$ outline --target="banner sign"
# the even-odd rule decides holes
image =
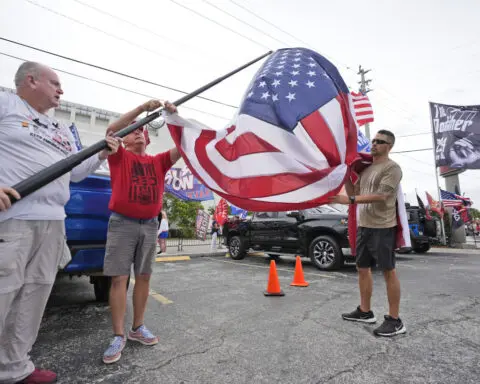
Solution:
[[[212,191],[200,182],[191,172],[188,167],[182,168],[172,168],[165,174],[165,192],[173,195],[180,199],[184,200],[205,201],[214,199]]]
[[[196,224],[196,235],[197,239],[205,240],[207,235],[208,227],[210,219],[210,215],[206,212],[203,210],[198,209],[197,213]]]
[[[459,106],[434,103],[430,103],[430,108],[434,138],[435,149],[436,166],[448,166],[453,168],[480,169],[480,105],[472,106]]]
[[[370,140],[360,131],[362,130],[358,130],[357,147],[357,151],[359,152],[370,153],[371,151],[371,145]]]

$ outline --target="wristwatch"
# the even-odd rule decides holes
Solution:
[[[350,204],[355,204],[355,195],[351,195],[353,196],[349,196]]]

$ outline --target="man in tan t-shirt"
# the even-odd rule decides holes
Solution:
[[[361,173],[359,182],[354,186],[348,181],[345,186],[348,196],[339,195],[331,198],[332,202],[343,204],[359,204],[357,243],[356,255],[361,301],[356,310],[350,313],[342,314],[342,318],[346,320],[370,323],[375,323],[376,319],[370,305],[373,287],[371,268],[376,265],[383,270],[386,283],[389,306],[389,312],[382,325],[373,331],[378,336],[393,336],[407,332],[399,316],[400,292],[400,285],[395,268],[395,257],[397,222],[396,198],[400,181],[402,177],[402,171],[398,164],[387,157],[395,142],[395,137],[392,132],[385,130],[380,130],[372,141],[372,149],[373,163]]]

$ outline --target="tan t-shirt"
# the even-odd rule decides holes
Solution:
[[[392,160],[388,159],[387,161],[371,165],[361,173],[360,180],[357,184],[356,192],[361,195],[384,194],[390,194],[385,202],[380,202],[365,204],[359,204],[359,226],[370,228],[390,228],[397,225],[396,210],[396,204],[398,188],[402,176],[402,172],[400,166]]]

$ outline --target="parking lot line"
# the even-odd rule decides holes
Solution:
[[[182,261],[191,260],[190,256],[163,256],[165,257],[160,256],[155,259],[156,262],[167,262],[178,261]]]
[[[206,259],[213,261],[221,262],[238,265],[248,267],[258,268],[265,269],[269,269],[270,267],[271,266],[267,266],[255,265],[249,264],[226,260],[217,259],[215,258],[211,258],[207,257]],[[308,275],[322,277],[331,279],[335,279],[337,277],[330,274],[324,274],[309,272],[304,272],[304,275]],[[277,267],[277,270],[281,271],[292,272],[293,270],[294,269],[289,269],[281,268]],[[334,273],[338,276],[339,275],[343,277],[350,277],[347,275],[336,272],[332,272]]]
[[[149,295],[155,300],[159,302],[164,305],[170,304],[174,302],[170,300],[169,299],[153,290],[150,289],[149,291]],[[131,284],[135,284],[135,280],[134,278],[130,278],[130,280]]]

